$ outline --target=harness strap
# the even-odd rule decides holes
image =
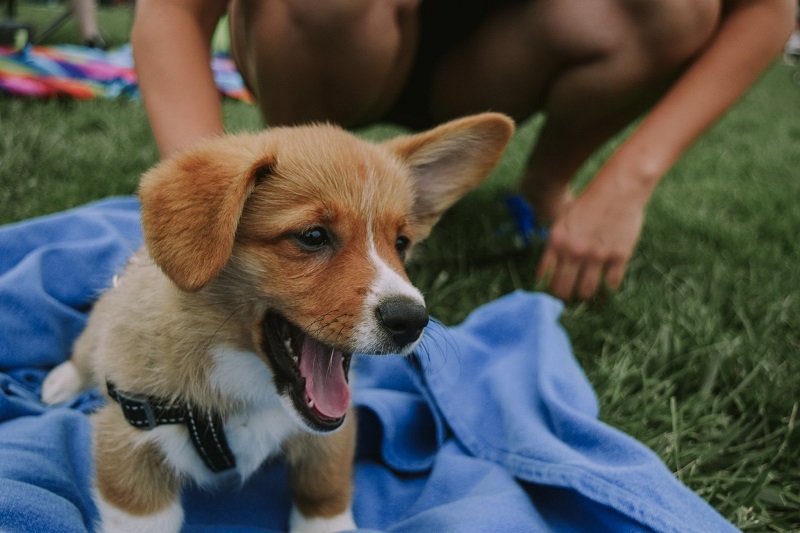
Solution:
[[[127,422],[138,429],[151,430],[160,425],[175,424],[186,424],[192,442],[198,454],[209,469],[214,472],[220,472],[236,467],[235,457],[228,446],[221,417],[209,409],[201,409],[188,403],[184,404],[167,403],[154,398],[141,396],[117,390],[113,383],[106,382],[109,396],[120,405],[123,415]]]

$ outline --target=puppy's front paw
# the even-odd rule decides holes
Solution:
[[[53,369],[47,376],[42,386],[42,400],[46,403],[51,405],[65,402],[78,393],[83,389],[85,385],[74,364],[69,361],[66,361]]]
[[[130,514],[113,506],[100,497],[96,497],[95,501],[102,521],[97,526],[98,531],[105,533],[179,533],[184,519],[183,509],[178,501],[169,504],[163,509],[150,515],[140,515]]]
[[[348,508],[344,513],[331,517],[319,517],[307,518],[295,507],[293,506],[290,518],[290,533],[330,533],[355,530],[357,527],[354,521],[351,509]]]

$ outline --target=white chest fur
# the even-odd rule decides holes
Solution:
[[[284,440],[301,430],[297,422],[284,405],[285,400],[279,396],[273,384],[270,370],[254,353],[218,348],[214,354],[214,365],[209,377],[214,388],[245,406],[241,412],[225,421],[225,434],[230,448],[236,459],[236,472],[241,482],[247,479],[266,459],[279,453]],[[231,473],[214,474],[206,467],[193,446],[185,425],[161,426],[143,434],[143,438],[157,442],[171,464],[179,471],[190,477],[199,485],[209,487],[230,479]]]

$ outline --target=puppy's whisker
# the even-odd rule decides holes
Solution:
[[[339,317],[343,316],[345,315],[340,315],[334,318],[333,320],[322,323],[319,327],[312,329],[311,326],[320,322],[332,314],[337,311],[331,311],[325,314],[318,317],[304,328],[303,329],[304,333],[308,334],[313,336],[326,329],[331,324],[337,321]]]
[[[337,340],[341,339],[342,335],[342,333],[344,330],[346,326],[345,324],[342,324],[338,331],[336,332]]]
[[[320,316],[315,319],[305,327],[302,329],[305,331],[310,331],[311,326],[323,320],[335,312],[337,312],[337,310],[332,310]],[[324,324],[322,327],[325,328]]]
[[[417,349],[418,356],[417,358],[421,368],[427,368],[427,372],[437,372],[447,363],[448,357],[452,354],[460,364],[459,351],[458,345],[454,341],[451,333],[448,329],[443,327],[431,328],[426,328],[426,335],[422,342]],[[431,353],[440,354],[440,364],[439,368],[433,368],[434,362]],[[437,325],[443,325],[438,320],[430,319]]]
[[[330,377],[332,372],[332,368],[334,356],[334,350],[332,347],[329,359],[327,373],[328,377]]]
[[[246,303],[242,303],[233,310],[220,324],[211,336],[206,344],[206,350],[213,344],[216,339],[218,334],[229,321],[246,306]]]
[[[335,335],[335,339],[337,340],[341,339],[342,333],[346,326],[346,324],[341,324],[338,330],[334,331],[330,330],[324,339],[324,343],[328,343],[331,338]],[[333,325],[332,321],[329,325]]]
[[[315,337],[322,334],[324,332],[320,341],[326,344],[334,335],[337,340],[341,338],[341,333],[347,325],[342,323],[337,331],[333,331],[330,327],[340,321],[340,319],[352,316],[351,314],[345,313],[341,313],[330,320],[322,324],[316,329],[305,328],[304,333]],[[332,311],[314,320],[309,326],[318,322],[322,319],[332,314]]]

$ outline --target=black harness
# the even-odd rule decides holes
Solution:
[[[120,405],[125,418],[133,427],[144,430],[151,430],[160,425],[175,424],[186,424],[192,442],[198,454],[209,469],[214,472],[220,472],[236,467],[236,459],[228,446],[221,417],[216,413],[208,409],[201,409],[188,403],[182,404],[170,403],[153,398],[135,395],[117,390],[113,383],[106,382],[109,396]]]

